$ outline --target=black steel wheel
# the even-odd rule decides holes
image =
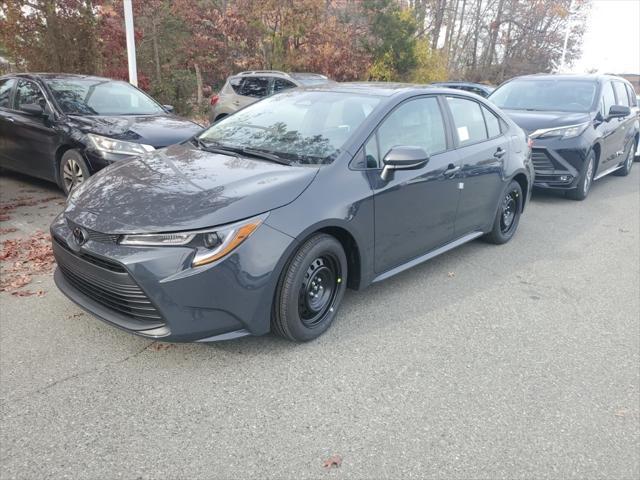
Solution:
[[[520,185],[517,181],[513,180],[508,184],[501,197],[491,231],[484,236],[485,240],[495,244],[502,244],[507,242],[512,238],[516,231],[518,226],[521,213],[522,213],[524,201],[522,189]]]
[[[334,319],[346,288],[347,272],[347,259],[341,244],[335,237],[321,233],[313,236],[303,243],[285,268],[277,288],[272,316],[272,329],[278,334],[290,340],[301,342],[316,338],[329,328]]]

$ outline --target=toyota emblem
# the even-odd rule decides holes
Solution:
[[[78,245],[83,245],[87,240],[87,236],[85,232],[82,228],[78,227],[75,227],[72,232],[73,236],[75,240]]]

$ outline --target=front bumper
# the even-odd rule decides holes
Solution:
[[[554,139],[535,139],[532,151],[532,158],[535,174],[534,187],[565,190],[575,188],[580,178],[587,157],[592,146],[581,137],[564,140]]]
[[[78,247],[67,221],[61,213],[51,226],[54,253],[58,266],[54,278],[59,289],[75,303],[104,321],[135,334],[167,341],[211,341],[247,335],[260,335],[269,332],[272,301],[285,254],[294,242],[292,238],[264,224],[227,257],[206,266],[190,268],[194,250],[187,247],[130,247],[116,243],[107,235],[92,232],[85,244]]]

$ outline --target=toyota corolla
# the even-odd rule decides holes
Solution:
[[[440,88],[382,84],[334,84],[284,92],[254,104],[222,120],[189,141],[114,164],[73,189],[66,208],[51,225],[53,247],[58,266],[54,277],[60,290],[79,305],[106,322],[142,336],[172,341],[210,341],[275,332],[293,341],[308,341],[322,334],[334,321],[346,288],[362,289],[480,236],[498,245],[512,239],[530,195],[533,173],[528,142],[524,132],[494,106],[473,94]]]

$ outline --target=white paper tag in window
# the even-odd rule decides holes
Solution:
[[[458,135],[460,143],[469,140],[469,134],[468,130],[466,126],[462,126],[457,128]]]

